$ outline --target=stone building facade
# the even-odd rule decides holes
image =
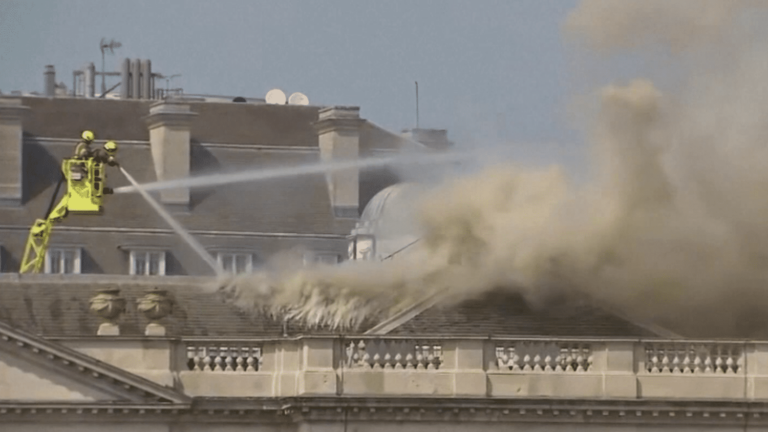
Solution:
[[[132,194],[108,196],[103,216],[71,216],[55,230],[47,274],[20,275],[16,272],[29,225],[44,212],[57,181],[59,161],[70,154],[81,129],[95,130],[98,140],[115,139],[121,146],[117,157],[141,183],[223,171],[303,164],[322,159],[339,160],[400,151],[414,146],[443,147],[388,132],[361,118],[357,108],[286,106],[188,101],[113,100],[29,97],[0,99],[0,235],[3,273],[0,277],[0,432],[11,431],[334,431],[565,431],[768,430],[768,345],[757,341],[689,340],[574,300],[545,310],[534,309],[521,295],[502,289],[471,299],[428,298],[399,313],[349,333],[305,326],[258,313],[245,313],[220,298],[203,266],[141,198]],[[209,251],[239,271],[254,267],[277,251],[303,246],[310,259],[340,260],[347,256],[349,233],[370,228],[387,200],[402,190],[393,172],[348,170],[337,173],[160,193],[159,198]],[[110,187],[128,185],[115,170],[108,173]]]

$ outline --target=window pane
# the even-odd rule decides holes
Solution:
[[[61,266],[63,270],[62,273],[70,274],[74,273],[75,257],[75,252],[71,250],[67,250],[62,252],[63,258],[63,262]]]
[[[135,268],[134,269],[134,274],[139,275],[145,275],[147,267],[146,264],[146,254],[142,253],[135,253],[134,264]]]
[[[236,257],[236,271],[237,273],[241,273],[246,272],[247,268],[247,255],[243,254],[238,254]]]
[[[56,274],[61,272],[60,259],[61,261],[61,254],[59,250],[50,250],[49,254],[50,266],[50,273]]]
[[[228,272],[233,272],[233,268],[234,262],[233,256],[230,254],[223,254],[222,259],[223,269]]]
[[[151,275],[159,275],[159,269],[160,257],[158,253],[150,253],[149,256],[149,270],[148,274]]]

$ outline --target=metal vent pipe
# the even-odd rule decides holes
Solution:
[[[45,80],[44,79],[45,96],[50,98],[51,97],[55,97],[56,86],[55,79],[55,69],[53,65],[46,65],[44,74]]]
[[[141,63],[140,59],[135,59],[131,61],[131,73],[132,75],[131,80],[132,84],[131,88],[132,92],[131,99],[141,99]]]
[[[120,99],[127,99],[131,97],[130,69],[130,60],[126,57],[121,64],[121,76],[120,95]]]

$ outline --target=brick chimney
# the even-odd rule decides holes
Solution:
[[[190,131],[192,121],[197,114],[190,111],[189,105],[168,101],[161,101],[150,106],[150,113],[146,119],[148,124],[152,157],[154,162],[156,176],[159,181],[171,180],[188,177],[190,172]],[[165,204],[187,208],[190,201],[190,195],[189,188],[160,190],[160,200]]]
[[[359,117],[359,107],[349,107],[335,106],[322,109],[318,112],[318,120],[315,124],[322,160],[328,162],[357,160],[359,155],[359,147],[360,127],[364,120]],[[337,217],[346,218],[359,218],[359,168],[354,168],[329,171],[326,178],[334,213]]]
[[[28,107],[22,105],[22,100],[17,98],[0,98],[0,156],[0,201],[0,205],[13,206],[20,206],[22,202],[22,164],[23,130],[22,122],[25,114],[29,111]]]

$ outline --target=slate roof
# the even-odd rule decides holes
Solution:
[[[136,301],[143,296],[146,290],[156,287],[167,290],[174,301],[174,307],[171,315],[163,320],[168,336],[254,337],[263,336],[280,336],[283,332],[282,323],[260,316],[250,316],[225,303],[216,292],[207,292],[200,288],[200,281],[189,277],[171,277],[139,278],[112,276],[106,282],[104,276],[92,275],[63,276],[53,275],[44,275],[24,277],[18,282],[8,281],[10,275],[0,276],[0,321],[34,334],[50,337],[95,336],[101,319],[89,312],[89,301],[100,288],[115,287],[120,289],[120,295],[127,300],[127,307],[119,322],[122,336],[143,336],[148,320],[137,310]]]
[[[387,334],[395,336],[408,335],[480,336],[522,336],[577,337],[652,337],[658,335],[651,331],[596,308],[579,304],[565,305],[549,310],[533,310],[521,295],[509,290],[499,289],[455,304],[439,304],[427,309]]]
[[[147,289],[157,287],[167,290],[174,301],[173,313],[163,321],[169,336],[228,337],[276,337],[284,334],[283,322],[257,313],[246,313],[226,303],[220,294],[201,288],[211,279],[174,276],[143,278],[124,276],[78,275],[31,275],[27,276],[3,275],[0,279],[0,321],[29,332],[49,337],[90,337],[95,335],[101,320],[89,312],[89,301],[100,288],[115,287],[121,290],[121,296],[127,299],[127,310],[120,320],[121,336],[141,336],[148,322],[136,308],[136,300],[142,297]],[[574,308],[573,313],[533,311],[520,296],[503,290],[447,307],[439,305],[428,309],[391,331],[387,335],[508,336],[600,337],[635,337],[656,336],[652,332],[604,312],[584,307]],[[342,333],[323,329],[303,328],[295,323],[289,323],[287,334],[325,334]]]

